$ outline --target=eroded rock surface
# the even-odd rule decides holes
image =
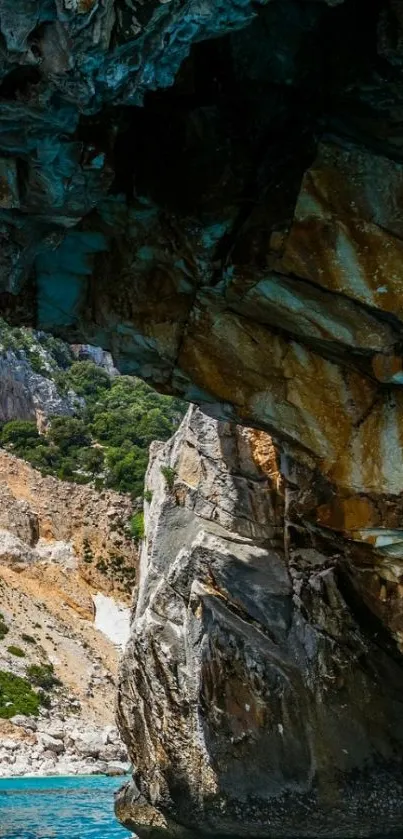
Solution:
[[[356,545],[350,540],[335,539],[317,520],[321,497],[320,483],[296,473],[292,463],[282,477],[275,449],[268,435],[217,422],[191,407],[179,431],[168,444],[154,446],[146,483],[153,499],[146,506],[146,535],[141,558],[141,574],[131,638],[123,660],[118,699],[119,724],[135,769],[133,782],[120,793],[117,810],[122,821],[142,837],[169,835],[286,836],[366,837],[400,830],[403,816],[402,709],[403,669],[390,632],[383,637],[354,591],[358,591]],[[375,549],[366,555],[366,584],[377,578]]]
[[[120,370],[141,375],[164,390],[207,405],[212,415],[269,430],[296,460],[320,471],[336,496],[327,520],[366,538],[379,538],[377,503],[382,504],[383,525],[399,543],[394,511],[403,485],[402,222],[402,16],[395,0],[321,2],[274,0],[268,3],[228,2],[147,3],[50,0],[2,0],[0,17],[5,46],[2,53],[0,160],[2,177],[0,304],[5,317],[55,331],[74,341],[89,342],[110,349]],[[360,503],[360,515],[349,514]]]
[[[137,564],[137,548],[129,533],[129,523],[134,509],[132,500],[129,495],[120,494],[112,490],[97,491],[92,486],[64,482],[52,476],[43,475],[28,463],[0,449],[0,530],[9,531],[24,542],[27,555],[31,546],[40,559],[67,568],[77,566],[79,574],[92,588],[129,603]]]
[[[171,734],[182,738],[181,748],[151,745],[150,769],[143,765],[139,786],[146,797],[143,821],[168,818],[190,826],[237,834],[294,830],[329,835],[331,801],[333,831],[363,835],[401,824],[401,797],[394,753],[401,746],[400,714],[396,711],[401,682],[402,602],[403,373],[402,314],[403,17],[397,0],[311,2],[306,0],[176,2],[139,4],[121,0],[0,0],[1,52],[0,210],[2,314],[10,321],[33,324],[80,343],[92,343],[111,351],[120,370],[140,375],[164,391],[203,405],[213,417],[269,431],[280,448],[286,485],[288,573],[284,572],[284,552],[266,531],[273,518],[249,509],[240,516],[221,501],[215,526],[236,535],[237,574],[245,565],[244,549],[258,562],[259,550],[274,551],[279,577],[269,579],[263,613],[272,599],[290,608],[289,623],[275,609],[275,631],[269,635],[262,613],[238,624],[241,678],[251,680],[246,649],[263,670],[263,684],[287,697],[275,717],[285,732],[296,732],[276,765],[269,762],[280,754],[264,721],[258,735],[270,744],[257,777],[247,748],[259,755],[253,736],[242,739],[238,774],[255,779],[257,804],[235,803],[228,790],[237,774],[224,768],[233,731],[220,736],[215,689],[231,676],[228,660],[232,642],[225,611],[222,666],[218,664],[218,609],[233,611],[216,593],[197,550],[181,516],[211,521],[209,492],[185,490],[172,509],[172,550],[176,558],[175,525],[177,515],[197,592],[191,595],[182,579],[180,601],[200,604],[200,615],[186,605],[186,618],[197,629],[178,629],[178,662],[174,677],[194,697],[182,669],[185,641],[194,631],[212,639],[211,656],[197,639],[198,670],[213,668],[211,677],[199,677],[206,695],[205,738],[191,748],[197,767],[187,774],[190,736],[183,720],[205,705],[178,692],[178,719]],[[176,698],[150,697],[137,672],[127,694],[139,700],[143,691],[157,714]],[[235,564],[227,580],[223,561],[216,573],[230,603],[234,600]],[[162,589],[175,561],[158,558],[157,536],[147,562],[161,563]],[[138,609],[147,616],[152,584],[142,589]],[[242,586],[241,608],[248,614],[249,581]],[[215,556],[222,535],[207,532]],[[148,641],[139,634],[135,651],[144,656]],[[224,798],[222,814],[214,786],[216,775]],[[273,646],[280,650],[281,674],[277,675]],[[160,713],[161,731],[175,717]],[[126,727],[139,724],[126,708]],[[205,750],[214,752],[205,777]],[[265,702],[257,682],[250,692]]]

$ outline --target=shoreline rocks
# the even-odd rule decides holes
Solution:
[[[76,720],[49,720],[45,718],[34,719],[20,715],[8,720],[0,720],[0,778],[15,777],[29,777],[102,774],[107,775],[126,775],[130,769],[126,750],[119,737],[117,730],[114,726],[99,727]]]

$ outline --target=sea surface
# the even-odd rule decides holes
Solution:
[[[113,778],[98,776],[89,777],[49,778],[28,778],[0,779],[0,839],[130,839],[131,834],[118,823],[114,815],[114,792],[119,789],[125,779],[121,777]]]

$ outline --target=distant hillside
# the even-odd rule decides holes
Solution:
[[[93,482],[98,490],[107,487],[139,497],[142,493],[150,441],[156,439],[167,440],[178,426],[185,409],[179,400],[158,394],[140,380],[125,376],[118,376],[109,355],[95,348],[69,347],[61,341],[45,334],[22,328],[13,330],[0,320],[0,446],[29,462],[44,474],[54,475],[61,479],[78,483]]]

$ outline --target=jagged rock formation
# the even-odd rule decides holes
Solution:
[[[191,407],[179,431],[168,444],[153,446],[146,487],[153,492],[151,505],[146,504],[146,535],[141,560],[141,576],[131,638],[123,661],[118,698],[119,723],[134,766],[134,779],[119,795],[117,811],[122,821],[142,837],[179,836],[367,837],[400,831],[403,818],[402,721],[403,668],[375,636],[367,617],[354,609],[348,575],[354,575],[354,546],[341,555],[340,546],[303,519],[318,486],[293,484],[293,473],[284,481],[280,475],[276,452],[268,435],[217,422]],[[312,527],[310,543],[305,534]]]
[[[403,18],[399,0],[320,2],[304,0],[178,2],[137,4],[123,0],[0,0],[0,16],[4,45],[1,55],[1,226],[0,305],[5,318],[51,330],[75,342],[90,342],[112,351],[120,370],[141,375],[163,390],[203,404],[211,415],[269,431],[281,449],[281,471],[286,474],[297,570],[307,556],[335,556],[348,612],[324,586],[313,598],[301,582],[308,602],[306,621],[346,637],[352,657],[361,655],[362,638],[349,621],[364,623],[371,665],[375,667],[374,639],[396,656],[396,670],[384,683],[400,685],[402,630],[401,520],[403,475],[402,230],[402,184]],[[367,712],[396,720],[389,686],[377,706],[367,676],[354,671],[356,688],[348,681],[346,702],[356,720],[359,685],[369,695],[368,706],[360,708],[364,746],[354,740],[357,762],[372,742],[375,755],[383,754],[384,734],[377,743],[366,738]],[[360,812],[366,788],[362,778],[344,811],[355,835],[371,830]],[[390,806],[379,793],[375,821],[380,830],[395,826],[401,800],[390,784]],[[239,835],[243,821],[256,834],[261,830],[241,811],[237,820],[232,813],[229,830]],[[320,717],[311,722],[312,733],[329,748]],[[377,791],[387,787],[389,769],[378,767]],[[301,693],[309,708],[318,673]],[[333,825],[342,831],[343,817],[335,807]],[[289,660],[288,635],[280,651]],[[340,619],[329,620],[330,601]],[[337,702],[337,719],[347,723]],[[401,743],[398,720],[393,735]]]
[[[326,485],[327,504],[321,515],[326,526],[365,542],[389,540],[390,551],[400,550],[399,497],[403,483],[402,431],[401,188],[402,14],[396,0],[325,2],[274,0],[268,3],[150,3],[145,10],[126,2],[2,1],[1,27],[6,46],[2,54],[3,185],[2,212],[3,258],[1,307],[8,319],[30,321],[74,339],[110,348],[123,372],[139,373],[162,389],[208,405],[211,414],[269,430],[293,458],[319,472]]]
[[[54,381],[51,377],[44,376],[32,369],[29,358],[19,356],[12,351],[2,352],[0,347],[0,422],[7,422],[15,419],[36,420],[39,427],[43,427],[47,417],[55,415],[73,415],[83,402],[71,391],[66,395],[60,394]]]

